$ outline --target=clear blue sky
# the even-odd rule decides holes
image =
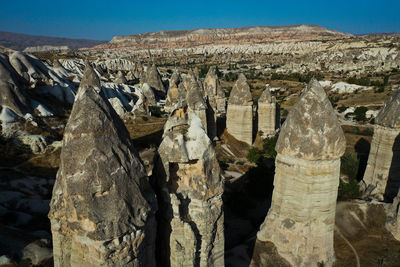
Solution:
[[[122,0],[98,1],[72,0],[68,1],[46,0],[2,0],[0,7],[0,30],[38,35],[105,40],[109,40],[116,35],[123,35],[164,30],[175,30],[204,28],[284,25],[297,24],[317,24],[328,28],[350,33],[391,32],[400,30],[400,0],[328,0],[298,1],[288,0],[260,1],[250,0],[232,1],[206,0],[200,1],[148,0],[134,1]]]

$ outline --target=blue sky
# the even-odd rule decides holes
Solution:
[[[96,1],[72,0],[68,1],[46,0],[3,0],[0,9],[0,30],[38,35],[105,40],[109,40],[116,35],[123,35],[164,30],[177,30],[203,28],[260,26],[269,26],[299,24],[317,24],[328,28],[350,33],[391,32],[400,30],[400,0],[382,0],[378,1],[366,0],[346,0],[294,1],[290,0],[258,1],[252,0],[230,1],[207,0],[199,1],[150,0],[132,1],[124,0]]]

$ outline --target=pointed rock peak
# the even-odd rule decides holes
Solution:
[[[400,90],[397,90],[395,93],[380,111],[377,116],[375,120],[376,124],[386,127],[395,128],[400,128]]]
[[[229,98],[228,104],[235,105],[252,105],[252,96],[250,91],[250,87],[248,83],[246,78],[243,73],[241,73],[238,78],[233,87]]]
[[[63,66],[61,64],[58,59],[55,59],[53,62],[53,68],[63,68]]]
[[[178,87],[179,82],[180,84],[181,78],[179,70],[175,69],[172,75],[171,74],[170,83],[170,87]]]
[[[199,70],[196,66],[193,72],[196,78],[199,79],[200,75],[200,74]]]
[[[270,103],[272,102],[272,98],[269,86],[267,84],[266,88],[261,95],[258,102],[261,103]]]
[[[99,77],[98,76],[88,61],[87,63],[86,61],[84,74],[83,76],[80,84],[80,88],[101,88],[100,81]]]
[[[216,73],[216,67],[215,66],[211,66],[208,71],[207,76],[214,76],[212,77],[217,76]]]
[[[115,82],[115,83],[120,84],[125,84],[127,83],[127,79],[126,79],[124,74],[120,71],[117,74],[117,76]]]
[[[307,87],[303,92],[298,101],[291,109],[285,122],[282,127],[276,146],[276,151],[281,154],[297,158],[309,160],[323,160],[338,159],[343,155],[346,145],[344,134],[338,119],[330,102],[325,92],[319,83],[314,79],[310,81]]]
[[[186,99],[188,104],[188,105],[191,110],[195,110],[204,109],[206,108],[206,105],[204,101],[203,95],[199,86],[197,82],[192,80],[189,86],[189,91],[188,89]]]

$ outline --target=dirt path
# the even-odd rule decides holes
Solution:
[[[348,238],[345,238],[343,234],[342,234],[337,226],[335,226],[335,229],[336,231],[342,239],[346,242],[353,252],[355,256],[357,264],[357,267],[360,267],[360,262],[358,254],[356,250],[347,239]]]

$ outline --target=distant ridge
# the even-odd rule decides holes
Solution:
[[[329,29],[316,25],[309,25],[301,24],[299,25],[277,26],[261,26],[237,28],[214,28],[189,30],[152,32],[125,36],[116,36],[109,42],[95,47],[94,49],[150,49],[192,47],[203,45],[218,45],[220,44],[227,45],[248,44],[287,41],[320,40],[327,40],[352,37],[352,35]]]
[[[72,49],[85,48],[89,48],[107,42],[105,41],[92,40],[84,39],[77,39],[54,37],[44,36],[40,36],[24,34],[0,31],[0,46],[6,47],[12,49],[21,51],[28,47],[49,45],[54,46],[67,46]]]

